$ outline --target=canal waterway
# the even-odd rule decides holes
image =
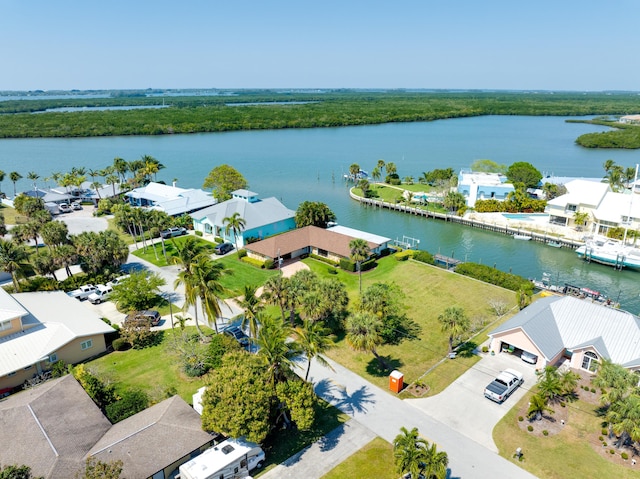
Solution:
[[[365,170],[371,171],[379,158],[396,163],[399,176],[419,177],[422,172],[438,168],[468,168],[475,159],[489,159],[507,165],[517,161],[530,162],[545,174],[574,177],[603,177],[603,164],[608,158],[626,167],[640,162],[640,152],[631,150],[591,150],[578,147],[574,141],[580,134],[606,130],[598,126],[565,122],[564,117],[487,116],[424,122],[334,128],[257,131],[180,135],[62,139],[20,139],[0,140],[0,169],[6,172],[17,171],[25,177],[32,170],[40,175],[39,185],[45,186],[44,179],[55,171],[66,172],[76,165],[98,170],[112,163],[114,156],[134,160],[148,153],[166,166],[157,177],[170,184],[176,178],[178,186],[200,188],[208,172],[217,165],[227,163],[235,167],[248,179],[251,189],[263,197],[275,196],[293,210],[304,200],[323,201],[336,213],[339,223],[396,239],[406,236],[418,239],[420,249],[494,266],[499,269],[538,279],[546,272],[558,283],[568,282],[604,292],[634,313],[640,312],[640,274],[582,262],[573,251],[548,247],[542,244],[514,240],[510,237],[432,219],[428,220],[401,213],[364,207],[349,198],[347,186],[342,177],[352,163],[357,163]],[[30,181],[23,179],[16,184],[19,191],[31,188]],[[7,177],[1,186],[4,191],[11,193],[13,186]]]

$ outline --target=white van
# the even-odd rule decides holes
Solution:
[[[259,445],[240,439],[228,439],[205,451],[198,456],[183,464],[179,468],[179,474],[175,479],[226,479],[245,478],[249,476],[249,471],[256,468],[260,468],[264,464],[265,456],[264,452]]]

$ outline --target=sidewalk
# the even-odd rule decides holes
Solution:
[[[261,479],[316,479],[321,477],[367,444],[376,437],[376,434],[355,420],[351,420],[337,428],[319,440],[261,476]]]
[[[449,457],[450,479],[464,478],[507,477],[511,479],[534,479],[535,476],[467,437],[425,414],[391,394],[386,392],[333,361],[329,361],[336,371],[334,372],[313,360],[310,374],[310,378],[318,395],[364,425],[374,433],[391,443],[403,426],[409,429],[416,426],[422,435],[430,441],[436,442],[439,449],[446,451]]]

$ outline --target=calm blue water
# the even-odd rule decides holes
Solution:
[[[0,169],[6,172],[17,171],[26,177],[28,171],[36,171],[43,179],[54,171],[66,172],[76,165],[98,170],[110,164],[117,155],[131,161],[149,153],[166,166],[157,177],[169,183],[176,178],[181,187],[201,187],[208,172],[217,165],[227,163],[239,170],[248,180],[251,188],[263,197],[276,196],[293,210],[303,200],[324,201],[335,213],[342,224],[401,240],[404,235],[420,239],[420,249],[487,264],[528,277],[541,278],[543,272],[549,272],[558,281],[583,285],[607,293],[633,312],[640,311],[638,272],[618,272],[604,266],[583,263],[573,251],[548,247],[539,243],[516,241],[510,237],[392,212],[364,208],[349,198],[342,177],[352,163],[358,163],[364,170],[371,171],[379,159],[395,162],[400,176],[420,176],[422,172],[438,168],[468,168],[475,159],[488,159],[508,165],[516,161],[530,162],[543,172],[560,176],[597,177],[604,175],[602,165],[608,158],[624,166],[631,166],[640,161],[640,152],[624,150],[588,150],[576,146],[574,140],[582,133],[606,130],[592,125],[568,124],[560,117],[532,117],[491,116],[418,123],[403,123],[356,127],[218,133],[148,137],[0,140]],[[18,191],[30,188],[30,181],[23,179],[17,183]],[[6,178],[1,189],[12,194],[13,185]]]
[[[502,216],[509,220],[528,221],[534,221],[541,218],[546,218],[550,215],[542,213],[535,214],[527,213],[503,213]]]

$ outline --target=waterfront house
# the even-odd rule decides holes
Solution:
[[[86,458],[90,456],[105,463],[120,460],[123,464],[122,477],[162,479],[172,477],[179,465],[187,461],[212,445],[214,437],[201,429],[201,417],[177,395],[163,401],[114,425],[103,414],[72,375],[67,375],[11,396],[0,403],[0,422],[5,440],[0,451],[0,464],[23,464],[29,466],[34,476],[50,479],[65,479],[75,477],[77,472],[84,472]]]
[[[203,236],[212,238],[217,237],[232,243],[241,247],[246,244],[248,239],[261,239],[295,229],[295,211],[289,209],[274,197],[260,199],[258,194],[245,189],[241,189],[231,192],[233,198],[190,214],[193,220],[194,230],[202,232]],[[227,225],[224,220],[233,216],[236,212],[245,224],[237,239],[233,231],[225,232]]]
[[[52,363],[62,359],[65,363],[77,363],[102,353],[106,350],[105,335],[115,330],[101,320],[99,315],[61,291],[20,293],[11,295],[0,287],[0,391],[15,388],[50,368]]]
[[[467,169],[463,169],[459,172],[457,191],[464,196],[468,207],[474,207],[477,200],[496,199],[494,200],[505,201],[510,192],[514,191],[513,185],[509,183],[505,175],[496,173],[474,172]]]
[[[178,216],[192,213],[196,211],[201,210],[215,204],[218,201],[209,193],[199,189],[186,189],[153,182],[142,187],[134,189],[125,194],[131,206],[154,209],[163,211],[170,216]]]
[[[634,371],[640,371],[640,319],[630,313],[586,300],[571,297],[547,296],[536,301],[503,324],[489,333],[490,341],[490,350],[495,354],[506,351],[518,354],[528,352],[537,357],[536,368],[541,369],[548,365],[557,365],[567,362],[571,368],[579,369],[592,373],[596,371],[598,362],[602,359],[607,359]]]
[[[294,259],[304,255],[313,254],[338,262],[344,258],[348,259],[350,255],[349,243],[354,239],[358,238],[366,241],[372,254],[380,254],[387,248],[392,239],[341,226],[335,226],[331,228],[325,229],[314,226],[307,226],[287,233],[271,237],[259,242],[252,243],[246,246],[248,256],[261,261],[271,260],[275,261],[282,260]]]

